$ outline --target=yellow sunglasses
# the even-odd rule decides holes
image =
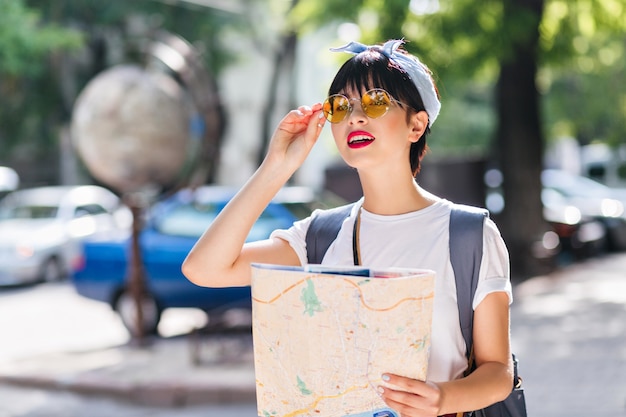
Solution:
[[[407,105],[392,98],[388,92],[383,89],[377,88],[365,92],[361,97],[360,101],[362,109],[366,116],[370,118],[379,118],[385,115],[388,111],[393,101],[405,106]],[[328,97],[323,104],[323,112],[327,120],[332,123],[338,123],[342,121],[352,113],[353,109],[351,101],[359,99],[355,98],[349,98],[340,94],[335,94]]]

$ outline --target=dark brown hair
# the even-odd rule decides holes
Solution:
[[[381,88],[385,90],[395,99],[408,106],[407,113],[407,124],[412,115],[420,111],[425,111],[424,104],[417,88],[407,73],[392,60],[375,48],[371,48],[354,56],[342,65],[330,86],[328,95],[340,94],[348,90],[365,91],[375,88]],[[419,173],[421,166],[421,159],[427,150],[426,141],[427,136],[430,130],[428,126],[419,140],[411,145],[410,152],[410,166],[414,177]]]

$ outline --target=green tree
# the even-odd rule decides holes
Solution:
[[[44,95],[52,89],[45,75],[50,58],[56,51],[67,50],[75,50],[82,45],[83,39],[78,31],[62,28],[57,25],[44,23],[39,12],[29,7],[21,0],[0,0],[0,103],[0,158],[4,158],[13,145],[28,137],[36,144],[46,144],[41,141],[42,121],[35,115],[45,113],[46,101]],[[45,152],[50,148],[42,146],[41,152]]]
[[[0,109],[0,162],[20,160],[24,166],[35,167],[28,170],[24,183],[42,182],[57,183],[61,129],[69,122],[76,97],[86,83],[98,73],[111,66],[122,63],[142,64],[146,58],[146,47],[161,29],[179,35],[193,43],[200,52],[204,63],[214,74],[233,61],[233,54],[222,47],[221,32],[225,27],[246,30],[244,19],[235,13],[197,6],[191,2],[175,4],[166,1],[146,0],[129,2],[121,0],[102,1],[96,0],[0,0],[0,89],[3,105]]]
[[[364,0],[347,1],[305,2],[298,5],[292,17],[306,30],[321,22],[348,20],[358,24],[362,31],[362,41],[369,42],[402,37],[410,41],[406,47],[422,58],[426,64],[437,71],[438,81],[450,79],[472,82],[490,80],[494,85],[495,125],[493,133],[493,154],[505,176],[503,186],[506,206],[499,223],[511,252],[513,269],[521,275],[536,272],[537,263],[533,251],[546,228],[542,219],[541,188],[540,178],[545,132],[538,81],[543,68],[563,68],[574,60],[582,59],[590,66],[606,61],[606,48],[599,46],[611,39],[613,49],[612,56],[623,56],[623,34],[626,27],[624,3],[620,0],[497,0],[440,2],[436,0],[398,0],[381,2]],[[443,88],[444,100],[455,93]]]
[[[5,76],[16,76],[33,75],[39,73],[45,69],[45,65],[42,59],[51,52],[60,49],[75,48],[81,45],[82,38],[78,32],[62,28],[51,24],[47,25],[42,24],[40,14],[33,9],[27,7],[22,0],[0,0],[0,75]]]

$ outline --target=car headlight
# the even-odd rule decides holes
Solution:
[[[550,251],[554,250],[558,248],[560,244],[560,240],[558,234],[552,231],[545,232],[542,238],[542,245],[545,249]]]
[[[31,245],[25,244],[17,244],[15,248],[16,254],[21,258],[25,259],[29,258],[33,256],[35,252],[35,248]]]
[[[624,206],[620,201],[612,199],[603,199],[601,203],[601,211],[603,216],[608,217],[620,217],[624,212]]]
[[[566,224],[573,225],[578,224],[581,220],[582,217],[579,209],[573,206],[567,206],[564,211],[564,219]]]

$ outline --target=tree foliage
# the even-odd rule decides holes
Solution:
[[[626,142],[626,82],[626,59],[626,21],[623,17],[626,13],[626,4],[619,0],[597,1],[592,0],[571,2],[553,0],[548,5],[542,24],[543,65],[539,78],[539,84],[544,100],[549,137],[556,138],[563,136],[576,137],[582,145],[598,141],[616,145]]]
[[[111,66],[122,63],[143,64],[148,44],[159,30],[166,30],[186,38],[200,51],[207,67],[216,73],[233,61],[235,55],[222,45],[222,29],[246,30],[245,23],[241,16],[225,11],[211,10],[188,3],[176,5],[166,1],[140,0],[129,2],[122,0],[0,0],[0,123],[0,164],[17,158],[37,167],[52,166],[46,173],[53,172],[58,161],[54,159],[60,148],[60,131],[70,118],[74,100],[85,84],[97,73]],[[53,183],[56,178],[46,178]]]
[[[22,0],[0,0],[0,156],[4,158],[15,144],[25,141],[24,151],[31,153],[38,152],[45,153],[50,151],[44,128],[50,109],[57,104],[49,99],[50,95],[54,96],[54,85],[47,76],[51,56],[56,52],[66,50],[77,50],[85,40],[78,31],[61,27],[44,21],[39,11],[28,7]]]
[[[503,233],[512,251],[513,263],[525,264],[535,255],[530,253],[534,242],[540,239],[542,227],[540,172],[542,168],[542,154],[547,126],[554,125],[568,126],[574,135],[584,134],[590,136],[608,134],[593,126],[609,118],[616,121],[609,129],[623,129],[624,106],[606,106],[606,96],[610,94],[616,103],[625,103],[624,91],[594,91],[564,88],[562,81],[572,76],[586,86],[610,73],[623,74],[623,69],[617,69],[624,56],[625,7],[622,0],[456,0],[452,2],[425,0],[354,1],[342,9],[346,2],[330,0],[322,4],[309,2],[295,10],[293,18],[306,28],[322,22],[348,20],[358,25],[362,33],[361,41],[368,43],[384,41],[389,38],[405,38],[408,42],[406,47],[436,71],[444,108],[428,143],[440,143],[446,140],[437,135],[438,130],[456,138],[464,151],[482,135],[482,143],[492,143],[482,151],[497,157],[504,174],[504,194],[506,205],[501,222]],[[490,92],[492,98],[481,101],[493,104],[493,119],[465,117],[478,106],[469,100],[477,85]],[[576,95],[588,92],[605,103],[587,97],[565,103],[560,96],[544,113],[541,105],[554,93]],[[490,130],[471,135],[476,119],[493,123]],[[519,228],[520,218],[525,220],[524,228]],[[451,111],[445,111],[448,102],[452,102]],[[576,106],[580,109],[574,112],[571,106]],[[596,118],[591,124],[589,115]],[[489,97],[479,94],[472,97]]]
[[[432,0],[355,0],[349,1],[329,0],[324,2],[302,1],[291,16],[296,26],[308,32],[323,24],[351,22],[359,26],[362,42],[372,43],[391,38],[406,38],[408,50],[416,54],[434,71],[444,104],[440,120],[432,136],[431,146],[436,149],[441,143],[448,152],[467,152],[468,141],[462,138],[464,132],[471,132],[472,143],[484,153],[489,152],[495,118],[483,111],[493,105],[492,92],[501,64],[511,57],[512,44],[528,36],[526,28],[533,15],[522,9],[513,11],[510,18],[504,15],[504,4],[512,4],[512,0],[456,0],[452,2]],[[578,137],[585,143],[594,140],[618,141],[619,137],[626,138],[626,127],[623,122],[626,117],[626,76],[624,65],[626,54],[626,5],[622,0],[546,0],[540,23],[538,59],[538,85],[544,106],[544,125],[548,138],[565,134]],[[618,104],[607,107],[606,102]]]
[[[45,57],[54,50],[67,49],[75,49],[81,45],[83,39],[78,31],[62,28],[54,24],[43,24],[40,12],[26,6],[22,0],[0,0],[0,74],[4,77],[16,77],[40,74],[45,68]]]

